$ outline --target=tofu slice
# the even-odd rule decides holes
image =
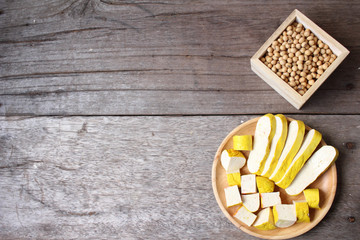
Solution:
[[[235,171],[237,172],[227,174],[227,177],[228,185],[231,186],[237,185],[239,188],[241,185],[241,177],[240,170]]]
[[[260,176],[256,176],[256,180],[257,188],[259,192],[260,193],[273,192],[275,187],[275,186],[274,182],[265,177]]]
[[[272,192],[270,193],[260,193],[261,199],[261,208],[264,208],[274,206],[280,204],[281,204],[280,192]]]
[[[251,173],[255,173],[259,175],[262,173],[264,167],[265,161],[269,155],[270,149],[270,145],[273,137],[275,133],[275,117],[271,114],[266,114],[259,119],[256,126],[254,138],[253,150],[250,151],[247,163],[248,168]]]
[[[293,201],[293,203],[295,206],[296,212],[297,222],[310,222],[309,207],[309,206],[306,200],[300,200],[296,201]]]
[[[248,210],[251,212],[255,212],[259,209],[260,205],[260,202],[259,193],[254,193],[256,194],[252,194],[242,195],[243,206]]]
[[[296,212],[295,205],[293,204],[278,204],[280,205],[276,205],[273,207],[273,211],[275,226],[276,226],[280,228],[285,228],[293,225],[297,220],[296,216]]]
[[[305,163],[313,153],[320,142],[322,138],[322,134],[314,129],[311,129],[306,135],[302,144],[298,152],[291,163],[282,179],[278,182],[275,184],[284,189],[288,187],[294,179]]]
[[[241,192],[242,194],[255,193],[257,192],[256,185],[256,175],[254,174],[249,174],[245,175],[242,175],[241,178]]]
[[[245,165],[246,161],[246,160],[243,154],[239,151],[232,149],[227,149],[229,150],[224,150],[221,155],[221,163],[225,170],[227,174],[236,172]]]
[[[229,207],[241,204],[242,202],[242,200],[240,194],[239,189],[237,185],[233,186],[231,186],[224,189],[225,193],[226,203],[227,203],[227,207]]]
[[[313,208],[320,209],[319,205],[320,201],[320,194],[319,189],[315,188],[316,189],[305,189],[303,192],[307,203],[310,208]]]
[[[257,218],[253,225],[255,227],[258,229],[263,230],[271,230],[276,228],[274,221],[273,212],[270,207],[263,209],[258,213]]]
[[[297,175],[293,181],[285,190],[287,194],[292,195],[297,195],[304,191],[303,190],[317,179],[322,173],[326,171],[337,158],[339,153],[337,149],[332,146],[327,145],[322,147],[313,154],[300,171]]]
[[[276,126],[275,129],[275,134],[272,140],[268,157],[265,161],[264,169],[263,170],[261,174],[261,175],[266,177],[270,177],[273,172],[274,171],[282,151],[284,147],[287,136],[288,130],[288,125],[287,120],[285,116],[281,114],[276,114],[275,117]]]
[[[281,154],[275,169],[270,178],[272,181],[277,182],[282,179],[287,169],[291,163],[294,157],[298,151],[302,143],[304,137],[305,131],[305,125],[302,121],[296,120],[290,122],[288,130],[288,135],[285,144],[284,148]]]
[[[234,215],[235,219],[236,218],[247,225],[250,226],[253,224],[257,217],[257,216],[249,211],[243,206],[241,207],[240,207]]]
[[[250,151],[251,151],[253,146],[252,143],[252,135],[236,135],[234,136],[233,137],[233,147],[235,150]]]

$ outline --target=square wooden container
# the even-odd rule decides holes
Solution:
[[[251,59],[251,69],[261,78],[266,82],[283,97],[296,108],[300,109],[305,103],[325,81],[329,76],[339,65],[345,58],[349,54],[348,50],[318,26],[303,14],[299,11],[296,8],[254,55]],[[284,81],[279,77],[260,60],[264,55],[268,48],[283,32],[287,27],[295,21],[302,24],[305,28],[309,28],[315,36],[329,46],[332,51],[337,57],[335,60],[315,82],[302,97],[299,93],[298,93]]]

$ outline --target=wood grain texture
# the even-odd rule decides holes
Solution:
[[[303,113],[359,113],[359,73],[360,51],[358,41],[360,37],[360,20],[358,14],[360,7],[359,1],[309,1],[287,4],[282,1],[190,1],[183,0],[169,1],[126,1],[104,0],[53,1],[33,0],[24,4],[20,1],[0,2],[0,87],[0,115],[89,115],[96,114],[103,115],[196,114],[261,114],[266,109],[271,112],[298,113],[294,108],[251,71],[250,58],[296,7],[352,52],[303,109]],[[329,109],[327,103],[335,107]],[[113,101],[105,96],[119,101]]]
[[[0,109],[0,113],[7,116],[18,115],[121,115],[191,115],[202,114],[206,115],[221,114],[250,114],[254,112],[265,113],[270,111],[278,113],[299,112],[289,103],[279,95],[268,92],[255,91],[237,92],[181,91],[149,91],[134,90],[130,91],[107,91],[85,92],[73,92],[19,95],[11,96],[6,95],[0,96],[0,100],[3,105]],[[323,92],[323,95],[317,94],[305,105],[300,112],[305,113],[336,113],[359,114],[360,110],[360,94],[356,91],[332,91],[328,92]]]
[[[241,123],[257,116],[241,116],[133,117],[0,117],[0,239],[59,239],[120,239],[172,239],[176,238],[187,239],[255,239],[235,228],[223,215],[217,204],[213,195],[211,183],[211,167],[216,150],[225,136],[234,128]],[[297,239],[318,239],[322,238],[335,239],[353,239],[360,234],[358,201],[360,197],[358,172],[360,171],[358,141],[360,116],[331,116],[323,115],[313,116],[289,115],[289,117],[302,120],[308,125],[320,131],[327,143],[339,148],[340,156],[337,161],[338,179],[338,188],[334,203],[328,214],[314,229]],[[346,148],[346,142],[354,142],[351,149]],[[348,220],[351,215],[357,220],[352,224]]]
[[[235,228],[222,214],[213,196],[211,184],[211,167],[215,151],[227,133],[242,122],[258,116],[245,114],[294,113],[301,115],[288,115],[301,120],[320,131],[327,142],[340,149],[340,157],[337,162],[338,189],[334,204],[325,218],[317,227],[298,239],[353,239],[359,235],[359,144],[360,78],[359,71],[360,1],[302,1],[297,3],[280,1],[190,0],[157,1],[82,0],[16,0],[0,2],[0,239],[252,239],[248,235]],[[299,112],[250,70],[250,58],[296,7],[352,52]],[[355,223],[348,222],[348,217],[355,217]]]

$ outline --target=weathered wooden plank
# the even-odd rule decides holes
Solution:
[[[240,91],[267,90],[273,90],[250,70],[249,57],[177,55],[168,56],[160,55],[145,56],[119,56],[115,59],[104,60],[87,58],[89,67],[94,67],[94,69],[57,69],[70,60],[61,59],[61,64],[53,61],[41,60],[28,61],[27,65],[34,70],[44,61],[47,69],[53,69],[52,71],[38,72],[33,72],[28,68],[29,73],[24,73],[25,67],[20,68],[17,75],[8,75],[7,66],[12,63],[8,61],[1,64],[3,73],[0,77],[1,87],[0,94],[22,94],[32,92],[81,91],[112,90],[210,90]],[[320,89],[327,90],[344,90],[349,88],[358,89],[357,83],[360,78],[356,72],[358,71],[356,63],[360,60],[360,51],[356,50],[330,77]],[[68,64],[67,68],[84,64],[84,58]],[[106,62],[118,64],[116,68],[106,68]],[[143,62],[148,63],[147,69],[136,65]],[[92,61],[96,61],[96,69]]]
[[[106,1],[33,1],[23,7],[18,0],[3,5],[0,26],[2,33],[0,37],[1,59],[0,75],[3,86],[0,93],[24,93],[24,83],[30,91],[82,90],[121,89],[158,89],[171,90],[176,89],[191,90],[195,89],[204,90],[255,90],[269,89],[267,85],[262,83],[250,70],[249,59],[286,16],[296,7],[300,9],[342,43],[353,53],[341,67],[330,84],[323,86],[332,89],[344,89],[346,85],[359,81],[356,67],[360,57],[357,39],[360,37],[360,31],[352,31],[360,26],[357,16],[360,6],[356,1],[345,4],[334,1],[324,4],[320,2],[303,4],[288,5],[275,1],[270,4],[265,1],[257,2],[219,1],[197,2],[190,4],[186,1],[125,3]],[[340,21],[333,21],[339,10],[343,13]],[[321,12],[315,6],[321,6]]]
[[[177,117],[38,117],[34,118],[20,117],[0,117],[0,239],[28,238],[45,239],[105,239],[132,239],[136,238],[165,239],[175,238],[188,239],[254,239],[234,227],[222,214],[213,196],[211,184],[211,168],[214,155],[218,146],[227,133],[241,123],[256,116],[199,116]],[[338,177],[338,189],[334,204],[327,216],[319,225],[298,239],[355,239],[360,233],[358,199],[360,198],[358,173],[360,169],[358,141],[360,116],[351,115],[317,116],[289,115],[301,120],[322,133],[327,143],[339,148],[340,156],[337,161]],[[349,216],[354,216],[356,220],[353,224],[348,221]],[[352,141],[353,146],[350,150],[345,145]]]
[[[302,113],[341,113],[358,114],[360,110],[360,96],[359,91],[353,90],[324,91],[320,90],[304,106],[300,112],[278,94],[274,94],[273,91],[164,91],[132,90],[130,91],[102,91],[68,92],[45,93],[37,92],[24,95],[4,95],[0,96],[0,114],[8,116],[15,115],[174,115],[179,114],[186,115],[207,114],[211,115],[218,114],[261,114],[267,112]]]
[[[280,1],[220,1],[192,2],[184,1],[129,2],[109,1],[32,1],[24,4],[20,1],[0,2],[0,30],[0,112],[4,115],[21,115],[25,114],[46,115],[92,115],[199,114],[227,114],[275,112],[295,112],[293,108],[250,70],[249,59],[253,54],[294,8],[298,8],[352,51],[349,57],[321,88],[322,92],[306,106],[304,111],[309,113],[328,112],[324,102],[336,103],[330,113],[358,113],[359,105],[358,83],[360,76],[357,72],[360,53],[357,39],[360,39],[359,22],[360,4],[356,1],[340,2],[335,1],[299,3],[288,5]],[[338,11],[343,12],[340,20],[337,16]]]
[[[214,27],[211,22],[206,23],[208,31],[216,31],[213,33],[201,32],[184,42],[184,35],[188,30],[181,26],[174,26],[170,24],[179,24],[178,21],[172,21],[165,27],[159,29],[143,28],[144,33],[133,32],[124,34],[122,30],[114,30],[106,27],[65,30],[64,33],[47,33],[57,38],[45,41],[42,36],[35,35],[32,39],[24,39],[14,42],[4,39],[1,45],[4,58],[2,63],[1,76],[19,76],[37,74],[54,74],[59,73],[70,74],[85,72],[107,71],[111,72],[151,70],[163,71],[172,70],[176,72],[207,74],[233,75],[238,74],[246,76],[251,72],[247,65],[250,57],[265,40],[263,30],[254,28],[251,37],[242,34],[249,31],[248,24],[240,24],[242,19],[246,17],[234,13],[239,19],[239,24],[232,28]],[[17,37],[26,35],[27,29],[19,30],[8,29],[3,35],[6,39],[6,32],[14,33]],[[51,30],[65,27],[67,26],[53,26],[54,22],[50,22],[45,29]],[[255,19],[249,19],[254,24],[263,25],[266,23]],[[171,31],[165,37],[161,33],[170,27]],[[350,50],[358,51],[358,45],[348,46]],[[70,18],[67,25],[74,26],[70,23],[80,20]],[[194,16],[187,24],[199,21]],[[229,32],[238,36],[229,38]],[[110,24],[106,21],[100,23],[104,25]],[[40,29],[33,30],[36,34]],[[24,27],[35,28],[31,25]],[[219,17],[215,15],[213,19]],[[198,32],[194,28],[193,32]],[[130,41],[130,45],[125,43]],[[249,12],[250,16],[254,14]]]

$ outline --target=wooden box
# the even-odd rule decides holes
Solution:
[[[297,109],[300,109],[305,103],[315,92],[346,57],[350,52],[338,42],[298,10],[296,8],[279,27],[254,55],[251,59],[251,69],[260,77]],[[328,45],[331,50],[337,57],[335,60],[324,72],[308,90],[304,95],[301,95],[297,92],[263,63],[259,58],[263,57],[268,48],[283,32],[287,27],[295,21],[302,24],[305,28],[309,28],[314,35]]]

